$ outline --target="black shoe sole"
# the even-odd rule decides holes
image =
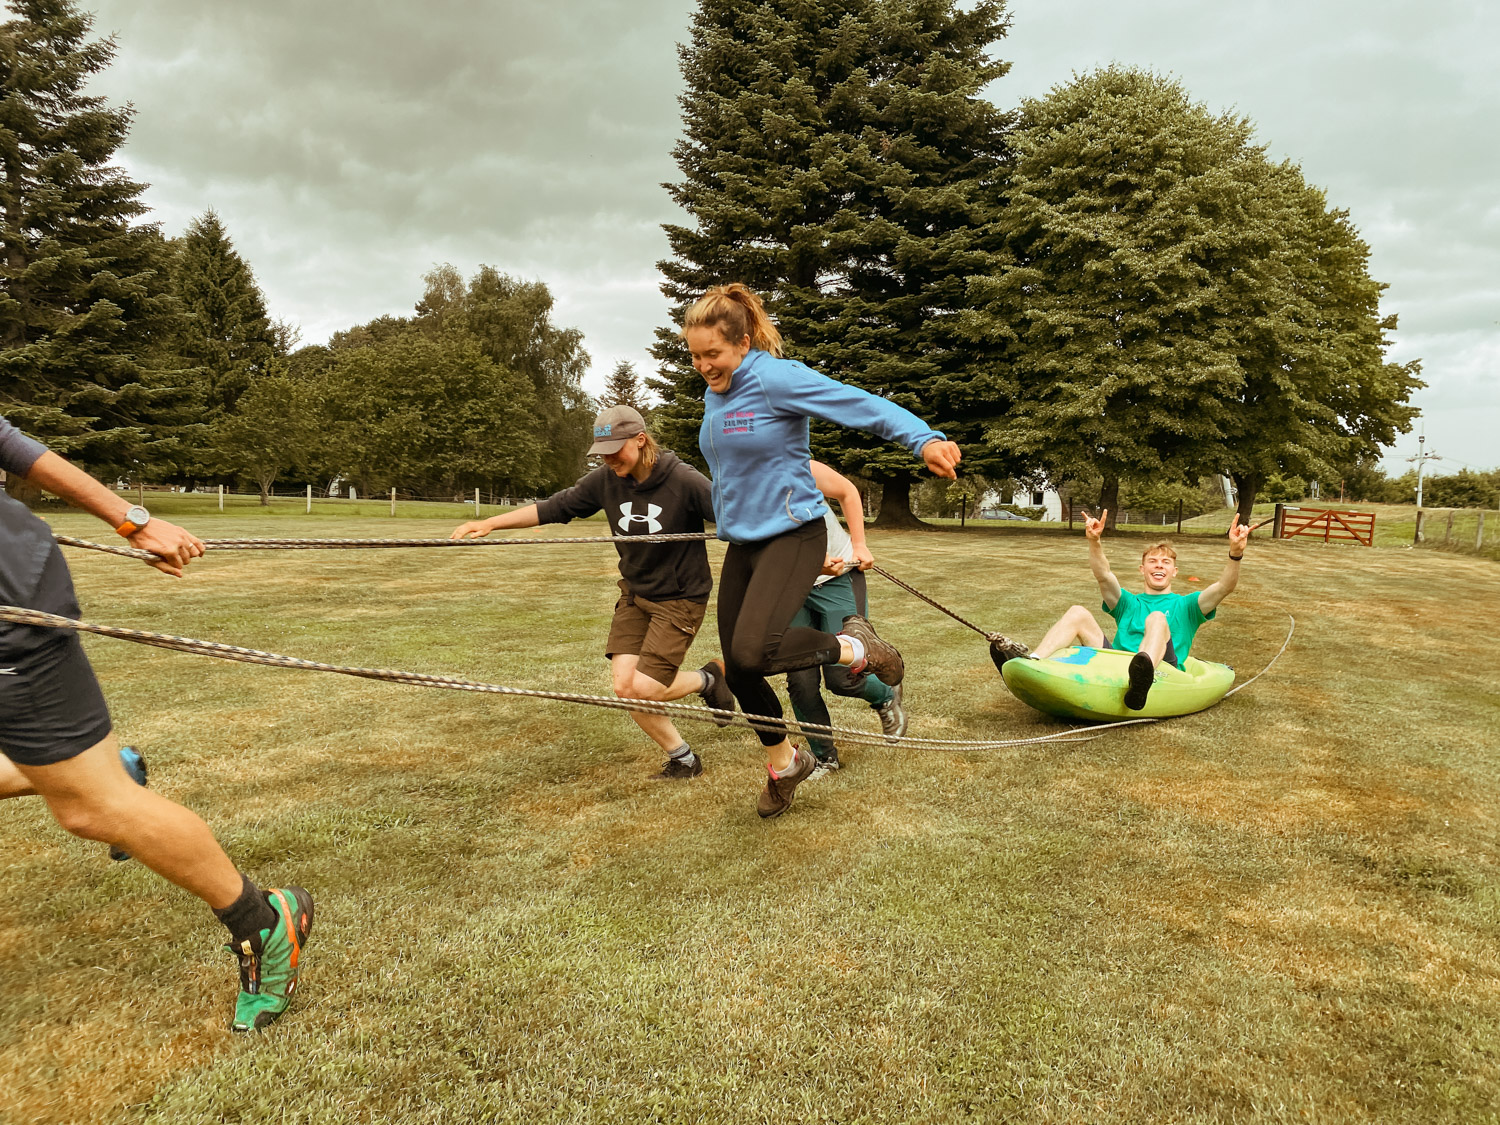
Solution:
[[[1124,706],[1130,710],[1141,710],[1147,702],[1148,694],[1154,680],[1155,666],[1148,654],[1138,651],[1133,657],[1128,668],[1129,685],[1123,699]]]

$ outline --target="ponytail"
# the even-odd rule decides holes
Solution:
[[[711,288],[687,310],[683,323],[683,330],[699,327],[716,327],[726,341],[736,344],[747,335],[750,339],[750,346],[778,357],[782,356],[782,339],[779,331],[768,315],[760,298],[745,285],[738,282]]]

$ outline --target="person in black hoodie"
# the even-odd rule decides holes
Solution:
[[[680,667],[704,617],[713,582],[704,541],[629,544],[633,536],[703,532],[705,519],[714,519],[710,481],[669,451],[660,449],[637,410],[624,405],[607,408],[597,416],[589,455],[602,457],[604,464],[546,500],[486,519],[469,521],[456,528],[450,538],[482,537],[495,530],[525,528],[606,513],[619,556],[621,596],[617,602],[606,649],[612,668],[614,693],[621,698],[671,701],[698,692],[710,707],[733,712],[736,702],[725,682],[723,661],[716,659],[693,671]],[[665,715],[631,712],[632,719],[670,756],[658,776],[671,779],[695,778],[703,771],[702,761]]]

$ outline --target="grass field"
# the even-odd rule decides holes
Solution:
[[[1089,741],[963,755],[848,747],[846,769],[805,786],[785,818],[761,823],[753,812],[763,761],[748,732],[685,725],[708,769],[691,784],[653,781],[660,755],[622,714],[573,706],[427,690],[203,659],[102,639],[86,641],[124,738],[147,752],[158,788],[202,813],[238,862],[262,883],[303,882],[319,899],[302,987],[288,1017],[255,1039],[228,1034],[234,971],[215,922],[192,898],[58,830],[34,798],[0,804],[0,1122],[1500,1122],[1499,570],[1492,561],[1436,552],[1254,540],[1237,592],[1194,648],[1252,675],[1276,652],[1295,613],[1294,643],[1269,675],[1211,712]],[[180,583],[118,557],[68,552],[87,618],[328,660],[464,675],[513,685],[607,693],[602,641],[613,602],[614,553],[607,545],[449,551],[227,552],[200,560]],[[1013,525],[997,531],[871,534],[880,564],[972,619],[1032,641],[1068,603],[1098,604],[1080,536]],[[980,638],[877,577],[870,582],[874,618],[907,655],[912,734],[988,740],[1061,729],[1008,696]],[[465,510],[298,514],[155,496],[153,506],[206,535],[443,536]],[[1222,539],[1184,542],[1179,590],[1211,581],[1223,563]],[[61,513],[57,530],[103,539],[98,521]],[[832,700],[835,722],[874,726],[859,704]],[[1130,576],[1138,539],[1116,539],[1110,556]],[[716,655],[711,618],[692,655]]]

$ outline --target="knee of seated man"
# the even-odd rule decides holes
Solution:
[[[1145,619],[1146,625],[1156,624],[1165,628],[1168,624],[1167,616],[1160,610],[1150,612]]]

